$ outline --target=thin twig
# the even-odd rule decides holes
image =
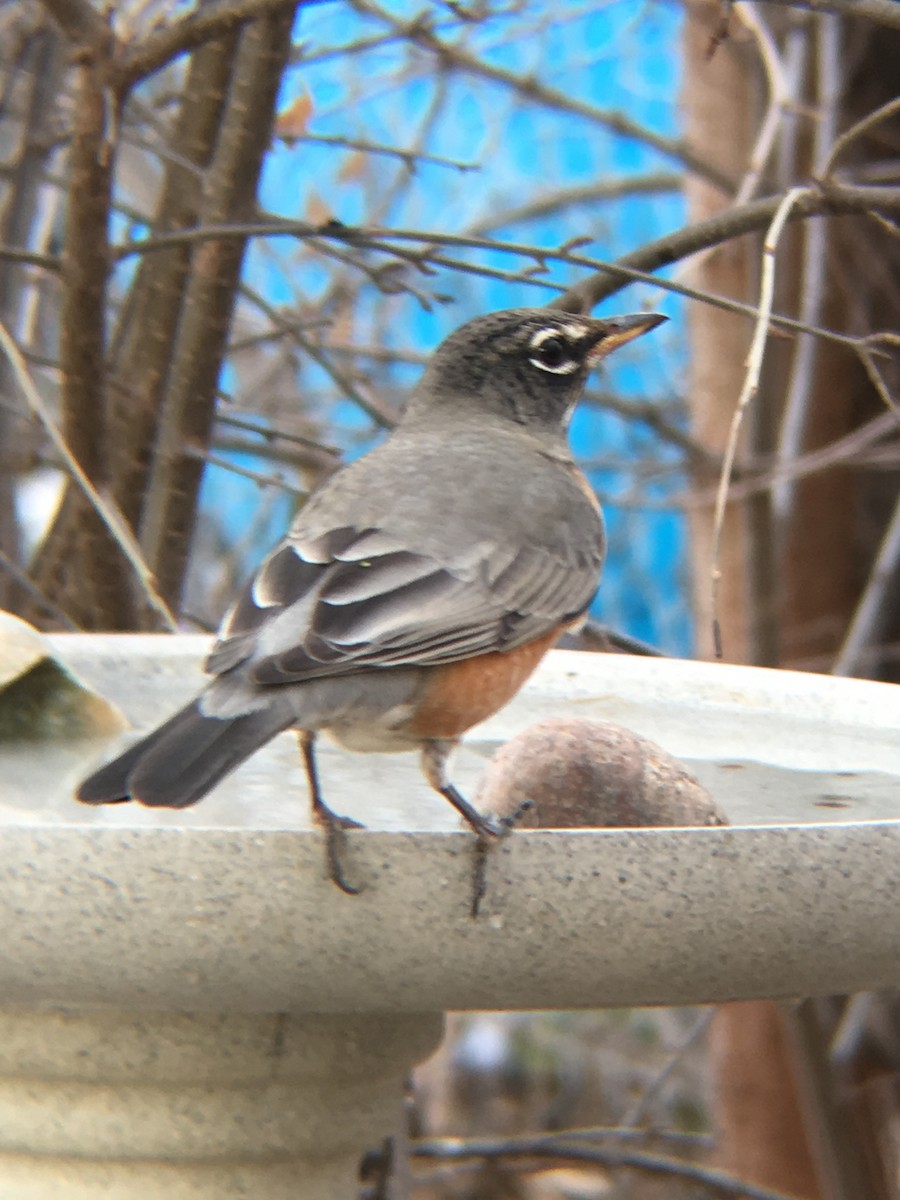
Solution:
[[[734,11],[756,41],[766,77],[769,94],[766,112],[750,156],[749,167],[734,197],[733,208],[745,203],[755,194],[761,177],[772,151],[786,109],[792,98],[788,86],[786,71],[771,31],[753,4],[744,1],[734,5]]]
[[[900,563],[900,500],[898,500],[882,541],[874,564],[832,668],[832,674],[839,676],[848,676],[857,674],[862,651],[874,641],[887,615],[888,598],[892,593]]]
[[[542,83],[532,76],[522,76],[469,53],[459,45],[440,39],[429,24],[419,17],[405,23],[383,8],[369,0],[351,0],[353,9],[380,20],[411,42],[434,54],[441,66],[489,80],[511,90],[526,100],[583,118],[617,135],[633,139],[677,160],[692,171],[727,193],[734,192],[735,182],[692,151],[684,142],[657,134],[618,111],[602,110]]]
[[[892,411],[878,415],[860,427],[822,447],[798,456],[787,463],[767,467],[755,476],[748,473],[752,465],[745,465],[744,478],[728,490],[731,502],[744,500],[771,488],[783,479],[801,479],[834,466],[848,466],[867,462],[871,454],[871,447],[898,428],[897,417]],[[686,502],[690,505],[695,502],[701,505],[713,502],[714,497],[706,493],[694,491]]]
[[[408,169],[413,170],[420,162],[452,169],[461,173],[466,173],[481,170],[480,164],[476,162],[466,162],[428,153],[418,149],[407,149],[336,135],[321,135],[304,133],[299,135],[277,134],[278,139],[289,145],[295,143],[306,143],[355,150],[362,153],[401,159]]]
[[[264,299],[258,292],[243,284],[241,289],[266,316],[280,332],[289,337],[326,372],[339,390],[356,404],[381,428],[392,428],[396,423],[396,415],[384,407],[379,400],[362,392],[353,378],[332,362],[326,347],[320,347],[304,334],[296,322],[290,320],[273,305]]]
[[[774,296],[775,258],[779,239],[793,207],[805,192],[803,188],[794,188],[783,197],[768,230],[763,248],[758,315],[748,356],[744,383],[734,411],[725,450],[723,466],[717,491],[713,527],[711,557],[711,607],[716,658],[722,658],[721,633],[718,614],[719,585],[721,580],[720,551],[726,506],[741,425],[745,410],[756,394],[770,325],[772,306]]]
[[[858,339],[854,348],[869,379],[880,398],[888,409],[900,419],[900,403],[893,396],[878,367],[871,347],[872,337]]]
[[[842,16],[866,20],[889,27],[900,29],[900,4],[895,0],[762,0],[783,7],[795,7],[816,12],[834,13]]]
[[[110,36],[110,30],[103,18],[89,0],[43,0],[44,6],[70,41],[79,47],[99,43]]]
[[[818,177],[824,181],[830,178],[836,161],[850,144],[878,124],[900,113],[900,97],[896,97],[873,111],[849,128],[834,141],[829,154],[821,168]]]
[[[639,1126],[645,1119],[652,1103],[675,1071],[683,1061],[685,1056],[707,1032],[716,1012],[716,1007],[710,1007],[702,1012],[680,1045],[669,1055],[660,1069],[642,1090],[640,1094],[622,1117],[621,1126],[628,1128]]]
[[[4,572],[35,601],[38,606],[43,609],[66,629],[71,632],[79,632],[79,627],[57,604],[50,600],[26,573],[0,549],[0,569]]]
[[[215,466],[252,481],[262,488],[267,488],[271,487],[293,495],[299,498],[306,498],[309,494],[307,490],[289,483],[279,474],[266,475],[241,466],[233,461],[211,451],[192,448],[188,448],[185,454],[211,466]]]
[[[724,1171],[697,1165],[656,1154],[596,1146],[586,1147],[575,1141],[567,1141],[565,1133],[544,1136],[497,1139],[431,1138],[412,1142],[410,1150],[413,1157],[451,1161],[471,1158],[494,1159],[552,1159],[597,1164],[613,1169],[626,1167],[669,1178],[683,1179],[704,1186],[719,1195],[727,1197],[741,1197],[747,1200],[795,1200],[785,1194],[757,1186]]]
[[[661,441],[669,443],[684,451],[687,456],[699,466],[718,469],[721,465],[721,457],[690,436],[689,432],[665,416],[666,402],[654,402],[623,398],[609,393],[587,392],[582,404],[613,413],[629,421],[647,425]]]
[[[265,17],[292,12],[297,0],[210,0],[177,20],[170,22],[124,50],[116,63],[114,79],[117,89],[128,90],[140,80],[159,70],[176,57],[201,45],[235,31],[248,22]]]
[[[314,438],[292,432],[271,424],[260,424],[258,420],[250,420],[245,417],[234,414],[217,413],[216,418],[217,422],[260,435],[267,441],[284,441],[302,446],[326,458],[339,461],[341,457],[341,451],[336,447],[319,441]]]
[[[15,342],[4,325],[0,322],[0,343],[12,367],[19,385],[29,405],[42,424],[66,468],[72,476],[128,561],[148,602],[161,617],[172,632],[178,630],[175,618],[156,590],[153,576],[127,523],[113,502],[95,488],[70,450],[53,417],[33,383]]]
[[[742,315],[757,316],[753,306],[657,278],[652,272],[702,250],[768,227],[783,198],[776,196],[754,201],[678,230],[612,262],[604,262],[582,255],[539,249],[529,244],[423,231],[350,227],[334,221],[323,226],[307,222],[276,219],[254,222],[204,226],[188,230],[161,234],[122,244],[113,251],[116,261],[192,241],[257,236],[285,236],[339,240],[391,254],[398,250],[383,239],[441,244],[453,247],[498,251],[539,261],[558,262],[591,270],[592,274],[566,290],[549,305],[567,311],[588,311],[632,282],[644,282]],[[852,214],[880,209],[900,214],[900,188],[831,186],[803,190],[789,214],[790,221],[815,216]],[[455,268],[508,279],[509,274],[460,262],[430,259]],[[827,330],[811,329],[812,334],[855,348],[859,339]],[[785,329],[807,331],[802,322],[773,313],[772,322]],[[519,273],[515,278],[535,283]]]
[[[485,235],[498,229],[542,218],[579,205],[586,206],[641,195],[652,195],[675,192],[683,187],[684,177],[678,172],[656,172],[651,174],[627,176],[621,178],[557,189],[523,205],[494,211],[471,225],[466,232],[473,235]]]
[[[36,267],[58,275],[62,269],[62,261],[58,256],[42,254],[18,247],[0,246],[0,259],[24,265]]]
[[[833,143],[837,125],[837,103],[840,90],[840,33],[836,17],[826,15],[821,18],[816,31],[818,102],[813,151],[817,172],[824,175],[828,152]],[[796,344],[780,422],[776,452],[779,463],[783,464],[794,458],[800,451],[806,426],[815,375],[816,340],[806,334],[801,334]],[[818,325],[824,305],[826,276],[827,228],[822,222],[802,226],[803,254],[800,294],[800,319],[808,326]],[[773,488],[772,509],[776,538],[782,541],[796,491],[789,479]]]

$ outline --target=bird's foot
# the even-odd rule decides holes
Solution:
[[[478,823],[469,821],[477,835],[473,869],[470,915],[474,920],[479,916],[481,904],[487,890],[487,871],[489,856],[492,850],[501,839],[509,835],[517,821],[530,805],[530,801],[525,801],[514,813],[498,819],[478,813]]]
[[[330,880],[343,892],[348,895],[359,895],[360,889],[349,884],[345,877],[342,864],[343,852],[346,842],[345,832],[350,829],[365,828],[361,823],[347,817],[341,816],[322,806],[315,811],[316,818],[323,828],[326,841],[326,863]]]

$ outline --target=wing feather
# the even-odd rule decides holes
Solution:
[[[599,538],[595,555],[571,555],[563,546],[558,549],[481,544],[454,564],[438,563],[431,555],[402,549],[397,540],[380,530],[342,528],[329,534],[289,538],[268,557],[226,617],[206,669],[217,674],[243,663],[256,684],[279,685],[369,668],[448,663],[475,654],[513,648],[578,617],[586,610],[597,584],[603,552]]]

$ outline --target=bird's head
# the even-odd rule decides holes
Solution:
[[[467,408],[535,427],[564,429],[582,393],[590,370],[616,349],[667,320],[662,314],[645,313],[598,319],[541,308],[523,308],[496,312],[471,320],[455,331],[436,349],[410,402],[410,416]]]

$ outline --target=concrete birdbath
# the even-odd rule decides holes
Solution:
[[[517,831],[491,854],[481,916],[469,917],[473,839],[421,779],[414,756],[356,756],[322,744],[321,771],[328,802],[368,827],[348,835],[345,870],[362,894],[343,896],[325,877],[320,834],[309,826],[304,782],[294,739],[282,734],[193,810],[152,812],[133,805],[90,810],[71,799],[75,782],[121,738],[11,740],[0,744],[3,952],[0,958],[0,1194],[7,1200],[99,1197],[345,1200],[355,1195],[359,1155],[392,1131],[399,1112],[403,1077],[438,1044],[444,1010],[561,1008],[690,1003],[896,987],[900,969],[900,690],[890,685],[736,667],[556,651],[511,706],[471,734],[455,765],[454,780],[470,796],[483,763],[499,744],[537,718],[563,714],[614,720],[654,740],[687,762],[729,815],[729,828]],[[59,635],[47,640],[52,652],[144,729],[197,691],[207,638]]]

